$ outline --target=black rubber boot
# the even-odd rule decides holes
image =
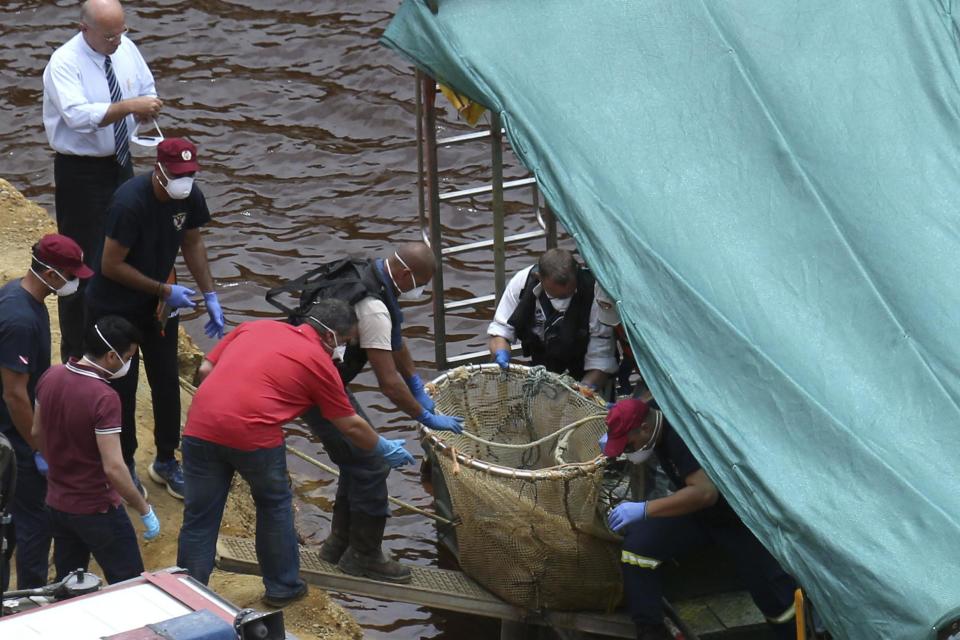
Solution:
[[[673,640],[673,638],[668,630],[663,624],[655,625],[637,623],[637,640]]]
[[[412,577],[409,568],[388,557],[382,552],[381,545],[386,521],[386,517],[378,517],[351,511],[350,517],[349,546],[340,559],[338,567],[347,574],[365,577],[381,581],[397,583],[409,583]]]
[[[350,542],[349,533],[351,520],[349,506],[347,500],[337,500],[334,505],[330,534],[321,546],[319,554],[322,559],[333,564],[337,564],[348,547]]]

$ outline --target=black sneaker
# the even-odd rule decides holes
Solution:
[[[308,593],[308,587],[306,583],[303,583],[301,589],[289,596],[283,597],[270,596],[269,594],[265,594],[261,600],[267,605],[274,608],[283,608],[292,603],[305,597]]]

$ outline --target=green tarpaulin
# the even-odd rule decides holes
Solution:
[[[744,520],[804,586],[838,639],[933,639],[935,626],[960,606],[960,190],[960,51],[951,0],[597,0],[441,0],[435,16],[421,0],[405,1],[383,39],[439,80],[501,113],[510,141],[600,280],[618,301],[644,374],[667,414]]]

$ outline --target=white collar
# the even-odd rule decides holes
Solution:
[[[75,366],[73,363],[68,362],[65,366],[68,370],[74,373],[88,377],[94,378],[99,380],[107,384],[107,382],[104,378],[95,372]]]

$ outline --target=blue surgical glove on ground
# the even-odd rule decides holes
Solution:
[[[46,477],[48,472],[48,465],[46,461],[42,455],[39,451],[35,451],[33,455],[36,468],[40,475]]]
[[[646,516],[646,502],[622,502],[613,509],[608,518],[608,523],[611,529],[617,532],[631,523],[643,520]]]
[[[435,408],[435,403],[431,397],[427,394],[421,378],[418,374],[414,374],[406,380],[408,386],[411,392],[425,411],[433,412]]]
[[[495,352],[494,357],[494,361],[499,365],[501,369],[506,370],[509,368],[510,358],[510,351],[507,349],[500,349]]]
[[[225,320],[222,310],[215,292],[208,292],[203,295],[206,307],[210,320],[206,323],[204,328],[207,338],[222,338],[224,333]]]
[[[174,309],[187,308],[193,308],[197,304],[189,298],[195,294],[195,290],[176,284],[171,284],[170,287],[171,288],[170,295],[165,299],[168,305]]]
[[[437,415],[424,410],[417,419],[421,424],[431,429],[438,430],[451,431],[455,433],[462,433],[464,418],[456,416]]]
[[[405,441],[400,439],[394,440],[389,440],[380,436],[374,451],[385,458],[392,469],[407,464],[411,464],[415,462],[414,456],[404,449]]]
[[[160,523],[152,507],[148,505],[148,513],[140,516],[141,519],[146,529],[143,535],[144,540],[151,540],[157,537],[160,532]]]

